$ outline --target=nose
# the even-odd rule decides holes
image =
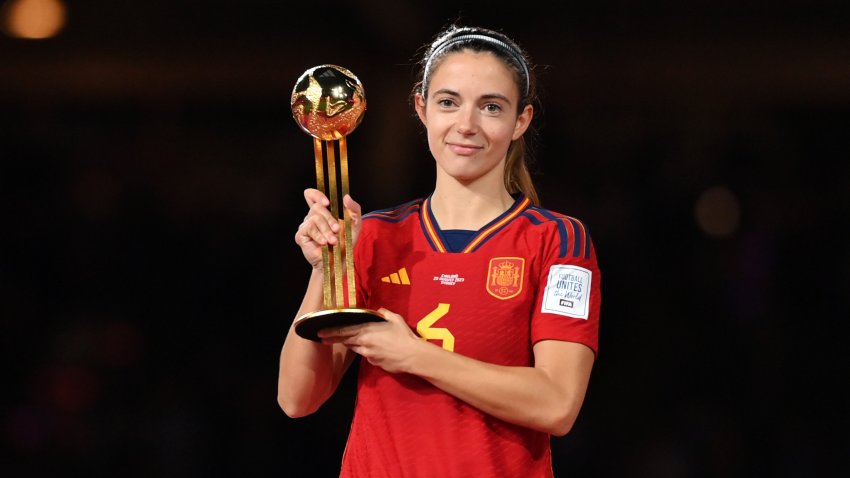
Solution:
[[[458,110],[457,125],[456,123],[457,132],[464,135],[472,135],[478,132],[479,124],[479,116],[476,108],[469,106],[464,106]]]

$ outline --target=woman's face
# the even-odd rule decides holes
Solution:
[[[513,72],[498,58],[489,52],[464,51],[448,54],[431,74],[427,100],[420,95],[416,95],[416,111],[426,128],[430,149],[438,165],[438,174],[442,172],[465,184],[484,178],[490,178],[502,185],[506,154],[511,142],[521,137],[529,125],[533,112],[531,106],[527,106],[517,115],[519,93]]]

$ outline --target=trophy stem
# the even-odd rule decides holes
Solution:
[[[356,286],[354,274],[353,249],[353,241],[351,217],[349,211],[343,207],[344,213],[344,228],[345,260],[347,275],[347,288],[349,304],[348,307],[356,308]],[[349,194],[349,186],[348,165],[347,146],[345,137],[339,138],[340,160],[340,172],[342,191],[343,197]]]
[[[336,161],[333,141],[325,141],[328,169],[328,182],[330,193],[331,212],[332,216],[338,220],[340,216],[339,211],[339,192],[337,184],[337,174]],[[343,275],[341,247],[343,245],[339,243],[335,246],[327,246],[332,254],[333,283],[334,289],[333,302],[336,307],[343,307],[344,296],[342,275]]]
[[[322,246],[323,275],[323,304],[325,308],[332,308],[336,306],[333,299],[330,257],[329,251],[327,246]],[[327,196],[327,192],[324,177],[324,158],[322,148],[322,143],[320,139],[314,137],[314,151],[316,172],[317,184],[317,189]]]

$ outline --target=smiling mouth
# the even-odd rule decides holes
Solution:
[[[455,153],[461,155],[471,155],[477,152],[483,148],[481,146],[473,145],[459,144],[451,143],[447,143],[450,149]]]

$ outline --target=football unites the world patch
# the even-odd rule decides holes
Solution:
[[[488,271],[487,283],[486,287],[489,294],[499,299],[506,300],[515,297],[520,294],[522,288],[524,272],[525,259],[517,257],[498,257],[490,259]]]
[[[589,314],[589,300],[592,284],[592,271],[585,268],[572,265],[553,265],[550,269],[542,303],[542,312],[552,313],[574,318],[587,319]]]

